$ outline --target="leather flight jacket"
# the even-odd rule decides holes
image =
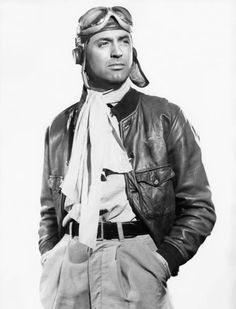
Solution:
[[[167,260],[172,275],[176,275],[179,267],[190,259],[196,252],[205,239],[210,233],[214,225],[216,218],[209,185],[201,159],[201,154],[196,133],[178,106],[162,98],[146,95],[131,88],[121,101],[110,110],[118,118],[121,138],[133,168],[131,172],[125,174],[126,192],[130,204],[138,219],[145,223],[158,248],[158,252]],[[54,247],[57,242],[63,237],[65,230],[62,226],[62,221],[66,213],[64,209],[65,196],[62,194],[60,186],[63,181],[69,162],[73,139],[73,134],[78,115],[85,100],[86,94],[84,90],[80,102],[73,105],[58,115],[47,130],[45,142],[45,151],[43,177],[41,197],[41,218],[39,232],[39,249],[42,254]]]

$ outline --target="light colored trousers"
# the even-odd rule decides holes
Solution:
[[[170,272],[167,263],[163,257],[156,252],[157,248],[150,236],[146,235],[139,236],[122,240],[108,240],[98,241],[96,249],[92,252],[78,241],[78,237],[73,238],[66,234],[59,243],[50,251],[44,264],[40,285],[40,295],[43,308],[48,309],[140,309],[173,309],[168,295],[166,282],[170,276]]]

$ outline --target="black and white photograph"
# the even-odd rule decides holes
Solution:
[[[0,0],[0,7],[0,290],[0,308],[7,309],[234,309],[236,305],[236,249],[234,243],[236,212],[235,204],[236,164],[235,84],[236,80],[236,25],[235,16],[236,2],[229,0],[103,0],[99,1],[59,0]]]

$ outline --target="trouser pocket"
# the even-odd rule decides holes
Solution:
[[[128,239],[121,243],[121,245],[117,248],[116,259],[116,268],[113,270],[117,272],[116,277],[118,282],[117,285],[120,288],[116,290],[121,291],[120,296],[124,301],[124,306],[119,308],[125,308],[160,309],[167,309],[172,308],[169,298],[166,282],[170,275],[167,263],[156,251],[157,249],[155,244],[149,235],[145,235],[143,236],[139,236],[133,239]]]
[[[47,258],[42,268],[42,273],[40,281],[40,299],[44,309],[52,309],[55,301],[58,289],[58,285],[60,280],[61,269],[68,242],[70,239],[69,235],[65,235],[56,245],[53,249],[51,249],[47,256]]]
[[[90,308],[89,290],[88,273],[88,262],[89,254],[88,247],[84,245],[79,242],[77,237],[73,237],[67,246],[64,256],[63,262],[61,267],[60,276],[60,281],[58,285],[57,294],[55,300],[53,309],[59,309],[64,308],[68,309],[81,308]]]
[[[171,274],[168,264],[168,263],[158,252],[157,246],[156,245],[153,240],[150,236],[147,236],[145,240],[144,239],[144,244],[148,253],[149,253],[150,257],[153,261],[153,263],[152,264],[154,269],[157,273],[158,279],[164,283],[164,285],[169,278],[170,278]]]

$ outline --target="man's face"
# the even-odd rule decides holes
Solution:
[[[116,89],[120,87],[123,82],[127,79],[130,73],[131,68],[133,59],[132,56],[132,41],[131,37],[129,33],[123,30],[109,30],[93,35],[89,41],[86,50],[86,71],[88,75],[89,79],[89,85],[99,90],[103,90]]]

